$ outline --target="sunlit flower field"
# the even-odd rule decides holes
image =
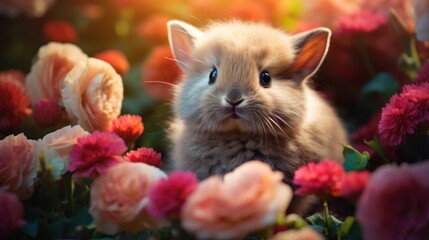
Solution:
[[[429,0],[167,0],[0,0],[0,239],[249,239],[296,240],[343,239],[348,240],[429,239]],[[224,175],[213,175],[203,179],[189,169],[174,169],[168,130],[172,122],[174,94],[185,73],[177,56],[170,49],[167,22],[177,19],[202,29],[214,22],[244,21],[262,23],[295,35],[321,26],[332,30],[328,54],[310,83],[333,107],[347,130],[349,143],[342,146],[344,162],[327,158],[317,159],[296,168],[291,176],[258,159],[251,159]],[[290,213],[295,199],[312,199],[315,204],[306,212]]]

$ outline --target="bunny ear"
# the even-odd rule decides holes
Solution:
[[[199,30],[193,26],[184,22],[176,20],[172,20],[167,23],[168,31],[169,43],[174,57],[178,62],[179,66],[186,71],[188,63],[192,60],[191,56],[194,46],[196,39],[200,38],[203,33]]]
[[[301,79],[305,79],[312,76],[318,69],[323,61],[327,53],[329,46],[331,34],[330,30],[326,28],[317,28],[312,30],[297,34],[292,36],[295,45],[296,55],[294,62],[292,66],[292,71],[295,77]]]

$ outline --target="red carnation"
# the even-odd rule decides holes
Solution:
[[[196,189],[198,185],[198,181],[194,173],[190,172],[182,172],[178,171],[171,174],[168,179],[161,179],[153,186],[148,195],[150,202],[148,207],[148,211],[154,218],[163,219],[171,219],[176,220],[180,218],[181,214],[182,207],[190,194]]]
[[[47,41],[51,41],[65,43],[73,43],[77,41],[77,34],[75,29],[71,24],[66,21],[58,20],[54,20],[56,21],[51,21],[46,23],[44,26],[43,31],[44,31],[44,35]]]
[[[367,33],[373,31],[378,28],[382,25],[387,23],[386,17],[380,13],[366,10],[362,10],[362,11],[348,15],[341,16],[338,21],[338,31],[342,31],[352,33]]]
[[[345,174],[343,167],[337,161],[331,160],[322,160],[319,162],[311,162],[297,169],[295,172],[293,183],[299,187],[299,188],[296,192],[297,195],[315,194],[323,197],[329,195],[339,195],[338,185],[339,181]]]
[[[62,118],[63,112],[63,111],[55,100],[49,99],[45,99],[45,98],[40,100],[35,104],[34,109],[33,117],[37,124],[41,127],[49,127],[54,126],[60,122]]]
[[[156,152],[155,150],[151,148],[147,148],[143,147],[136,150],[131,151],[126,154],[124,158],[129,161],[134,162],[140,162],[156,167],[160,168],[162,167],[161,154]]]
[[[117,73],[122,75],[128,71],[130,66],[128,60],[124,54],[121,51],[113,49],[111,49],[99,53],[94,55],[94,58],[96,58],[104,61],[108,63],[114,68]]]
[[[111,132],[115,133],[123,139],[128,145],[131,144],[143,133],[144,127],[141,116],[135,115],[127,114],[121,116],[114,120],[113,121],[111,126],[110,129]]]
[[[340,195],[348,199],[353,200],[353,201],[358,199],[365,189],[368,183],[370,177],[370,173],[367,171],[362,171],[358,172],[352,172],[347,174],[343,177],[339,183],[339,187]]]

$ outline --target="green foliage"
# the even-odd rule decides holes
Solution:
[[[344,168],[347,172],[354,171],[364,170],[366,168],[370,155],[366,150],[362,154],[351,146],[349,144],[348,146],[344,146],[343,150],[343,154],[345,159],[345,161],[343,165]]]
[[[344,222],[340,227],[339,231],[338,232],[338,240],[358,240],[362,239],[360,226],[354,217],[347,217],[344,221]]]

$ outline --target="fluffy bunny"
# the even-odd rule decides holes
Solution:
[[[212,24],[202,31],[184,22],[173,20],[168,23],[169,42],[174,57],[184,73],[183,80],[176,88],[173,104],[175,116],[170,125],[169,134],[172,145],[170,157],[175,168],[193,170],[201,180],[213,174],[225,174],[244,162],[255,159],[263,161],[285,174],[285,182],[291,184],[294,170],[310,161],[316,161],[326,158],[343,161],[341,144],[347,144],[347,135],[334,110],[309,85],[309,79],[318,69],[327,53],[331,33],[329,29],[319,28],[291,36],[267,25],[235,21]],[[299,212],[306,208],[307,201],[302,200],[293,203],[292,211]]]

